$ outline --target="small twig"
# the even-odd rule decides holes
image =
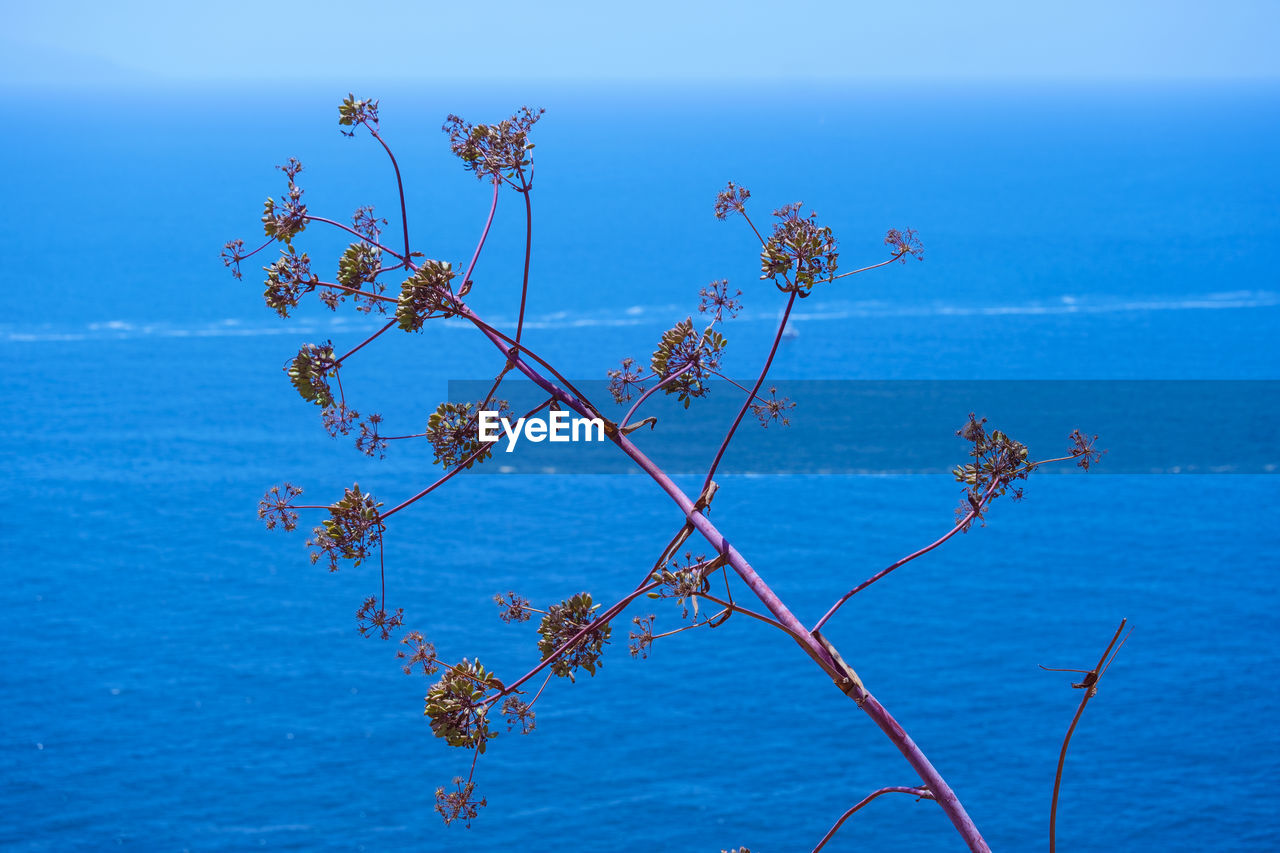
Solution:
[[[530,268],[532,237],[531,186],[524,178],[523,171],[518,166],[517,170],[521,183],[521,193],[524,199],[526,211],[526,228],[524,258],[520,303],[517,321],[516,340],[517,351],[522,337],[525,317]]]
[[[401,254],[393,250],[346,225],[328,218],[306,215],[304,219],[310,222],[317,222],[336,227],[357,237],[362,241],[388,254],[401,260],[404,265],[417,271]]]
[[[704,489],[710,483],[737,429],[751,406],[766,378],[781,341],[798,294],[798,290],[792,289],[781,318],[769,352],[755,384],[722,441],[703,483]]]
[[[843,823],[856,812],[878,797],[888,793],[902,793],[915,795],[918,799],[934,799],[932,794],[926,787],[890,786],[875,791],[856,804],[843,814],[813,849],[813,853],[818,853],[828,842],[840,828]]]
[[[730,601],[726,601],[707,593],[697,593],[697,596],[722,606],[731,613],[739,613],[770,625],[782,631],[798,641],[802,639],[793,631],[775,620],[757,612]]]
[[[817,631],[854,595],[868,587],[903,565],[927,553],[943,544],[959,532],[967,528],[990,500],[999,485],[1004,481],[997,476],[978,505],[974,508],[947,533],[932,543],[901,559],[875,574],[842,596],[814,626],[812,630]]]
[[[392,303],[398,303],[397,299],[380,294],[374,293],[351,287],[335,283],[321,281],[317,281],[313,283],[318,286],[337,290],[373,300]]]
[[[423,498],[466,468],[474,460],[492,449],[489,443],[484,443],[453,468],[429,486],[391,509],[379,515],[380,520],[384,520],[394,514]],[[548,399],[524,415],[526,419],[550,404],[552,400]]]
[[[1088,702],[1097,693],[1097,683],[1119,651],[1124,641],[1120,639],[1127,620],[1123,618],[1113,638],[1094,669],[1089,671],[1073,670],[1056,670],[1041,666],[1047,671],[1061,671],[1084,672],[1085,676],[1080,682],[1071,685],[1075,688],[1084,689],[1085,693],[1066,733],[1060,753],[1054,784],[1051,806],[1049,850],[1054,853],[1056,844],[1056,814],[1065,759],[1070,740]],[[1115,645],[1120,641],[1120,646]],[[1114,646],[1115,652],[1111,653]]]
[[[463,282],[461,286],[465,288],[467,282],[470,281],[491,227],[498,202],[500,185],[495,178],[493,185],[494,192],[489,212],[482,233],[463,277]]]
[[[394,169],[399,197],[404,243],[404,259],[406,263],[412,256],[410,251],[409,236],[409,229],[407,221],[407,211],[403,183],[398,163],[391,149],[375,128],[366,121],[361,122],[381,145],[387,154]]]
[[[899,251],[887,260],[871,265],[834,276],[832,280],[836,280],[885,266],[901,259],[907,253],[904,251]]]
[[[693,369],[694,364],[690,363],[674,372],[643,393],[618,424],[619,430],[625,428],[630,419],[645,401],[649,397],[672,382],[680,376]]]

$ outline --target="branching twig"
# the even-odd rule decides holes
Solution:
[[[1118,640],[1123,645],[1124,641],[1121,636],[1127,620],[1123,618],[1112,640],[1093,670],[1063,670],[1041,667],[1047,671],[1067,671],[1084,673],[1084,678],[1078,683],[1073,684],[1073,688],[1084,689],[1085,693],[1066,733],[1060,753],[1053,789],[1049,826],[1050,832],[1049,847],[1050,853],[1054,853],[1056,845],[1056,814],[1063,771],[1067,750],[1074,731],[1090,699],[1096,694],[1098,682],[1119,651]]]

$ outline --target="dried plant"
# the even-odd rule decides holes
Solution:
[[[391,246],[372,207],[357,208],[349,225],[310,213],[297,180],[303,166],[292,158],[281,168],[288,180],[285,196],[267,200],[262,218],[265,241],[247,252],[243,240],[231,240],[223,249],[223,263],[240,279],[244,261],[279,243],[281,256],[264,267],[266,306],[284,317],[312,292],[333,310],[349,298],[359,312],[392,315],[385,325],[339,357],[331,341],[303,344],[284,369],[299,396],[321,409],[322,422],[331,435],[355,433],[358,451],[381,459],[392,441],[426,439],[443,474],[390,509],[354,485],[331,505],[300,505],[301,489],[288,483],[269,489],[257,510],[268,528],[295,529],[300,511],[326,512],[309,541],[312,562],[324,559],[331,571],[378,556],[381,591],[362,600],[356,626],[364,636],[399,637],[398,661],[405,672],[438,677],[426,693],[425,715],[434,734],[452,746],[472,752],[469,772],[436,791],[436,808],[445,821],[470,824],[487,801],[476,794],[476,759],[498,735],[494,719],[500,714],[509,731],[532,732],[535,706],[553,675],[567,678],[598,673],[611,640],[613,623],[639,598],[673,601],[680,627],[655,633],[656,614],[632,617],[628,639],[632,657],[647,658],[655,642],[689,630],[713,628],[738,614],[787,636],[895,744],[919,778],[919,784],[882,787],[850,808],[816,845],[821,849],[850,815],[883,793],[905,793],[938,804],[971,850],[986,851],[987,844],[948,784],[820,630],[855,594],[984,520],[993,501],[1009,492],[1018,499],[1027,476],[1048,462],[1073,461],[1086,470],[1100,458],[1095,439],[1072,431],[1067,456],[1035,462],[1026,447],[971,413],[956,435],[969,444],[969,461],[954,469],[963,494],[955,523],[938,540],[904,557],[843,593],[811,628],[805,625],[707,516],[718,487],[713,475],[749,411],[765,426],[786,427],[795,403],[763,387],[796,302],[843,278],[923,255],[920,239],[912,229],[889,229],[884,240],[889,257],[852,271],[838,273],[839,250],[834,232],[798,202],[777,208],[767,237],[751,221],[748,189],[730,182],[714,201],[715,218],[741,217],[760,241],[760,275],[785,296],[776,333],[752,388],[730,383],[744,394],[735,419],[727,427],[696,496],[683,491],[629,435],[654,418],[630,421],[656,393],[675,394],[686,409],[709,392],[727,351],[723,327],[739,313],[743,292],[718,279],[700,290],[698,312],[705,322],[680,319],[660,336],[648,361],[626,358],[607,374],[614,403],[633,405],[616,421],[531,348],[524,337],[533,223],[531,198],[534,172],[532,130],[544,111],[525,108],[497,124],[473,124],[451,114],[444,125],[449,147],[467,169],[493,188],[488,218],[461,277],[451,264],[412,250],[399,163],[380,133],[378,101],[348,96],[339,107],[339,129],[348,137],[364,131],[381,146],[391,163],[399,190],[402,245]],[[381,551],[391,518],[492,454],[492,444],[482,440],[477,423],[480,411],[509,411],[495,395],[513,370],[535,383],[547,397],[530,415],[548,407],[604,421],[607,438],[664,492],[677,508],[679,528],[631,593],[605,607],[585,591],[541,609],[514,591],[494,595],[503,621],[517,626],[539,615],[536,663],[507,683],[473,659],[446,664],[420,630],[406,630],[403,610],[386,607],[387,574]],[[393,328],[419,333],[427,323],[446,319],[470,325],[499,351],[501,366],[484,400],[440,403],[428,416],[423,432],[385,435],[380,413],[363,418],[346,403],[340,376],[343,363]],[[466,301],[504,186],[521,197],[525,214],[525,254],[514,336],[487,323]],[[313,223],[356,237],[337,259],[335,281],[322,280],[293,242]],[[694,534],[709,543],[710,556],[680,551]],[[387,295],[383,279],[389,275],[402,280],[397,296]],[[1090,673],[1086,702],[1104,667]],[[540,687],[529,697],[528,688],[545,670]]]

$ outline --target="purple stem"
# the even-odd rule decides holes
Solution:
[[[526,236],[521,296],[519,311],[517,322],[516,341],[518,346],[522,338],[523,325],[525,316],[530,267],[532,234],[531,191],[531,185],[525,181],[522,170],[518,170],[522,187],[521,191],[524,198],[526,210]]]
[[[799,291],[792,289],[776,334],[764,365],[755,383],[732,425],[721,443],[703,484],[704,491],[710,483],[734,434],[753,402],[766,377],[777,351],[791,311]]]
[[[1055,777],[1051,805],[1049,828],[1050,833],[1049,846],[1050,853],[1056,853],[1056,815],[1062,777],[1066,755],[1073,733],[1089,701],[1096,693],[1096,685],[1102,674],[1108,657],[1124,629],[1127,619],[1122,619],[1115,635],[1100,659],[1098,664],[1089,674],[1093,676],[1093,681],[1085,688],[1085,692],[1065,736],[1061,749]]]
[[[988,502],[998,485],[1002,482],[1002,478],[996,478],[977,507],[971,510],[969,514],[959,522],[947,533],[932,543],[899,560],[877,573],[842,596],[814,626],[812,630],[817,631],[854,595],[868,587],[894,570],[940,546],[969,525]]]
[[[888,260],[874,264],[855,270],[837,275],[832,278],[832,281],[882,267],[899,260],[906,253],[901,251],[896,253]]]
[[[339,222],[322,217],[307,215],[305,220],[322,223],[336,227],[357,237],[362,241],[401,260],[405,266],[411,269],[415,269],[405,257],[370,238]]]
[[[365,123],[372,136],[383,146],[394,168],[399,195],[404,243],[405,247],[403,260],[407,263],[411,257],[409,239],[409,231],[407,223],[407,213],[402,178],[396,159],[390,148],[374,128]]]
[[[379,294],[365,291],[355,288],[335,283],[320,281],[313,282],[317,286],[340,290],[354,295],[368,298],[372,300],[393,303],[398,303],[396,299]]]
[[[642,394],[642,395],[630,409],[618,425],[620,430],[626,426],[632,416],[639,408],[647,398],[673,381],[681,375],[692,369],[694,365],[689,363],[677,371],[671,374],[660,382]]]
[[[382,521],[426,496],[465,469],[468,465],[491,449],[491,445],[484,443],[460,462],[456,466],[433,483],[418,493],[389,510],[379,515],[379,520]],[[526,413],[523,417],[528,418],[550,404],[552,400],[548,400]]]
[[[923,798],[933,798],[928,790],[916,787],[900,786],[889,786],[873,792],[844,813],[814,848],[813,853],[818,853],[834,835],[849,817],[878,797],[888,793],[904,793]]]
[[[394,318],[376,332],[371,335],[353,349],[342,356],[335,361],[335,365],[341,365],[343,361],[350,357],[394,326],[398,321]]]
[[[481,236],[463,278],[463,286],[470,280],[475,267],[488,235],[495,214],[501,183],[495,178],[493,182],[494,192],[490,210]]]

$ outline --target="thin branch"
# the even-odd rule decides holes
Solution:
[[[618,428],[621,429],[625,427],[631,418],[647,398],[666,386],[685,373],[693,369],[694,364],[691,362],[668,376],[658,383],[643,393],[618,424]]]
[[[703,489],[710,483],[737,429],[750,407],[765,379],[777,351],[791,311],[797,297],[798,290],[792,289],[766,360],[754,386],[720,445],[710,468],[704,480]]]
[[[522,187],[521,192],[524,199],[526,211],[526,233],[524,259],[520,304],[517,322],[516,341],[517,350],[522,337],[523,325],[525,316],[529,279],[531,255],[532,235],[531,185],[525,181],[522,169],[517,168]]]
[[[474,251],[463,278],[463,287],[470,280],[488,235],[495,213],[499,195],[500,184],[496,177],[493,182],[493,198],[483,231]]]
[[[371,293],[360,289],[347,286],[341,284],[321,281],[317,281],[313,283],[317,286],[324,287],[346,292],[354,295],[367,298],[371,300],[394,303],[398,303],[397,299],[379,294]]]
[[[517,341],[483,320],[467,306],[461,306],[460,315],[478,327],[509,360],[514,359],[517,367],[524,363],[521,372],[571,407],[586,418],[603,417],[598,408],[578,389],[566,378],[545,360],[522,344],[517,348]],[[563,384],[571,395],[549,383],[542,385],[546,380],[534,371],[517,356],[521,353],[527,356],[544,368]],[[509,344],[511,348],[500,345],[503,343]]]
[[[996,477],[978,505],[949,531],[934,542],[899,560],[878,572],[842,596],[814,626],[812,630],[817,631],[852,597],[898,568],[927,553],[943,544],[959,532],[967,528],[987,504],[1003,479]]]
[[[248,253],[234,258],[235,261],[242,261],[248,259],[276,241],[276,237],[270,237],[262,244]]]
[[[458,474],[476,459],[492,448],[488,442],[483,444],[460,462],[452,469],[429,486],[390,510],[380,514],[379,519],[383,520],[423,498]],[[548,399],[523,416],[526,418],[530,417],[551,403]]]
[[[813,849],[813,853],[818,853],[829,841],[849,817],[878,797],[890,793],[900,793],[911,794],[921,799],[935,799],[926,787],[891,786],[874,791],[843,814]]]
[[[741,391],[749,395],[749,397],[762,403],[767,402],[764,398],[757,394],[752,394],[751,390],[726,375],[714,370],[710,370],[709,373],[729,383]]]
[[[350,357],[394,326],[398,321],[394,318],[354,348],[335,361],[335,365],[341,365],[343,361]]]
[[[708,593],[697,593],[698,597],[701,597],[720,605],[730,612],[737,612],[770,625],[782,631],[801,643],[804,639],[790,629],[775,620],[733,602],[723,600]]]
[[[831,280],[833,281],[845,277],[854,275],[885,266],[901,259],[907,253],[904,251],[899,251],[888,260],[834,276]]]
[[[1072,686],[1085,689],[1085,693],[1066,733],[1060,753],[1054,783],[1049,824],[1049,852],[1055,853],[1056,845],[1056,815],[1063,772],[1067,750],[1075,729],[1089,701],[1097,693],[1097,684],[1102,674],[1109,665],[1108,658],[1120,637],[1127,620],[1123,618],[1112,640],[1105,650],[1096,667],[1087,673],[1081,682]],[[1115,647],[1116,655],[1120,648]]]
[[[416,269],[413,265],[408,263],[405,257],[350,227],[342,223],[322,217],[307,215],[304,220],[326,224],[336,227],[357,237],[362,241],[376,248],[401,260],[403,265],[411,269]]]
[[[688,625],[659,634],[647,636],[649,641],[667,637],[689,630],[709,626],[710,620]]]
[[[411,257],[404,190],[400,171],[396,158],[388,145],[376,130],[366,122],[362,122],[370,132],[373,137],[380,143],[386,152],[394,168],[399,196],[404,244],[404,260],[407,261]]]
[[[544,681],[531,701],[527,704],[526,708],[531,708],[538,701],[554,673],[548,672]]]
[[[763,246],[768,244],[767,243],[746,212],[744,207],[739,212],[742,216]]]

